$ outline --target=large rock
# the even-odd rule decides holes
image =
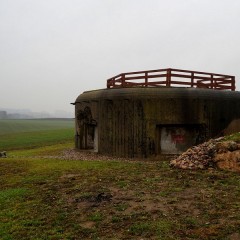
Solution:
[[[234,171],[240,172],[240,150],[235,150],[237,151],[230,151],[222,153],[219,153],[214,156],[213,161],[214,162],[215,162],[217,167],[221,169],[229,170]]]

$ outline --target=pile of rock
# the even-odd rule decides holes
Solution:
[[[215,166],[226,169],[226,167],[220,167],[224,165],[222,161],[226,161],[226,154],[232,156],[231,161],[235,161],[233,165],[237,168],[238,164],[240,168],[240,156],[238,160],[238,156],[240,155],[240,145],[233,141],[223,141],[223,138],[216,139],[212,139],[199,145],[193,147],[189,149],[177,158],[170,161],[170,166],[183,169],[204,169]],[[233,157],[233,155],[236,156],[237,157]]]

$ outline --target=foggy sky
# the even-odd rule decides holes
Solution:
[[[73,112],[73,106],[69,104],[75,101],[76,97],[84,91],[106,87],[106,79],[123,72],[165,68],[176,68],[227,74],[236,76],[238,91],[240,87],[240,0],[110,0],[0,0],[0,108],[26,108],[36,111],[50,111],[61,110]]]

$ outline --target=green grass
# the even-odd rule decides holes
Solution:
[[[63,143],[67,141],[74,141],[74,131],[71,127],[66,129],[50,130],[41,131],[29,132],[17,133],[13,134],[1,135],[0,140],[0,151],[5,151],[17,149],[30,149],[42,146],[50,145],[58,143]]]
[[[72,129],[74,128],[74,121],[73,119],[67,120],[57,120],[59,119],[53,120],[55,119],[49,120],[42,119],[38,120],[0,120],[0,135],[13,134],[18,133],[29,132],[44,131],[48,130],[65,129],[69,128]]]
[[[240,132],[238,133],[237,133],[224,137],[224,140],[228,140],[235,141],[239,143],[240,141]]]
[[[0,180],[0,239],[115,239],[136,239],[140,238],[155,239],[226,239],[230,234],[239,232],[240,220],[239,204],[240,196],[240,176],[227,172],[189,171],[173,170],[164,164],[145,164],[134,162],[108,161],[85,161],[33,158],[36,153],[26,149],[28,153],[26,157],[18,158],[19,151],[14,151],[15,157],[7,159],[0,159],[0,167],[1,171]],[[112,201],[97,202],[90,200],[92,196],[96,196],[101,192],[114,194]],[[58,148],[60,152],[65,145],[47,146],[49,150]],[[124,179],[129,183],[122,188],[118,183]],[[171,189],[166,196],[158,194]],[[187,180],[188,186],[183,185]]]
[[[12,188],[8,189],[0,191],[0,204],[2,205],[11,204],[18,199],[23,197],[24,196],[28,193],[27,189],[23,188]]]
[[[56,119],[48,120],[42,119],[44,120],[0,120],[0,151],[4,151],[20,149],[32,149],[37,147],[41,147],[58,143],[73,142],[74,134],[74,120],[60,120]]]
[[[84,183],[84,179],[90,175],[94,176],[94,172],[106,172],[116,168],[118,164],[109,162],[103,163],[97,162],[67,161],[51,159],[34,159],[28,158],[19,160],[14,158],[10,159],[0,159],[1,174],[0,179],[1,183],[0,190],[0,239],[77,239],[78,235],[83,236],[86,234],[91,234],[95,231],[87,231],[80,227],[79,222],[74,220],[81,213],[77,210],[76,215],[74,208],[66,206],[66,199],[62,197],[60,192],[55,192],[58,187],[58,182],[64,183],[63,192],[68,191],[74,191],[78,193]],[[80,185],[76,188],[79,190],[75,191],[73,185],[63,177],[70,173],[80,174],[81,180]],[[103,218],[102,213],[93,211],[90,215],[86,214],[86,221],[100,222]]]
[[[212,169],[203,171],[187,171],[170,168],[167,161],[160,162],[114,161],[95,161],[65,160],[57,158],[65,148],[73,148],[73,129],[69,129],[69,133],[59,130],[40,131],[36,134],[42,137],[34,142],[32,132],[15,134],[18,138],[15,146],[8,143],[9,151],[9,158],[0,158],[0,239],[10,240],[30,239],[28,240],[43,239],[148,239],[171,240],[229,239],[232,234],[240,234],[240,174]],[[100,193],[104,193],[104,196],[111,195],[111,199],[105,200],[96,200]],[[24,143],[26,137],[29,133],[28,145]],[[9,142],[14,141],[9,133]]]
[[[97,212],[95,213],[90,215],[89,218],[90,221],[98,222],[103,220],[103,217],[101,213]]]
[[[152,225],[149,223],[135,223],[129,228],[131,229],[129,229],[132,235],[141,236],[147,236],[149,235],[152,230],[153,232]]]
[[[45,144],[42,145],[38,144],[38,146],[33,148],[28,148],[11,150],[8,152],[8,156],[12,157],[13,156],[23,157],[39,156],[45,156],[58,155],[62,151],[68,149],[74,148],[74,145],[73,140],[71,135],[70,139],[61,139],[60,143],[54,143],[50,145],[45,145],[47,144],[51,144],[47,141],[50,139],[46,139]]]

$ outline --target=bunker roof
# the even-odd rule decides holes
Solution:
[[[171,98],[175,99],[178,98],[182,98],[197,99],[195,98],[214,99],[223,98],[227,99],[231,98],[236,99],[237,97],[240,101],[240,93],[238,92],[216,90],[214,91],[210,89],[189,88],[179,87],[153,87],[155,88],[147,87],[131,87],[129,88],[120,88],[104,89],[89,91],[83,93],[78,96],[75,102],[76,103],[84,101],[91,101],[103,99],[109,100],[118,99],[143,99],[160,98],[160,99]]]

